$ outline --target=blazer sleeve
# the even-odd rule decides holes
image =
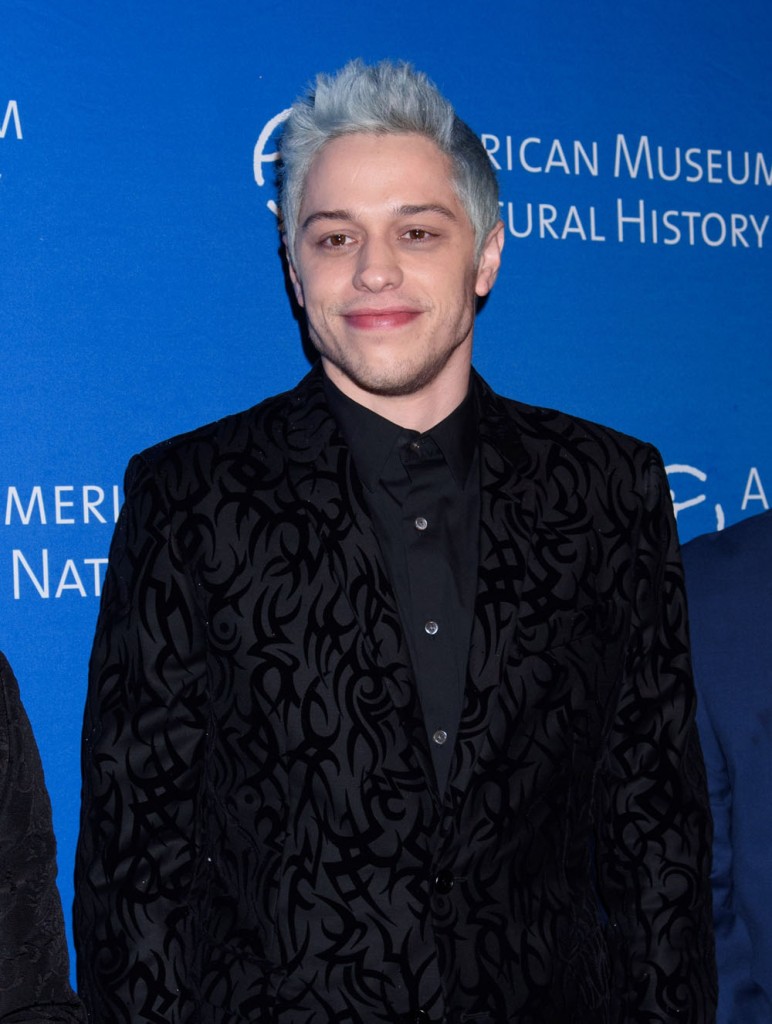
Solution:
[[[74,921],[80,991],[93,1022],[161,1022],[175,1024],[194,1019],[191,964],[195,961],[196,923],[200,913],[193,894],[199,847],[197,832],[206,722],[206,683],[203,632],[188,571],[174,544],[169,504],[150,467],[139,456],[130,463],[125,486],[126,499],[112,543],[89,672],[82,747],[83,800],[76,868]]]
[[[70,987],[68,958],[61,905],[56,883],[56,850],[50,806],[37,747],[19,695],[18,685],[5,658],[0,654],[0,1023],[11,1024],[32,1022],[70,1024],[85,1021],[83,1009]]]
[[[683,578],[666,475],[658,454],[650,449],[644,476],[644,498],[627,599],[631,610],[623,674],[610,721],[605,754],[598,779],[597,830],[598,873],[601,895],[607,911],[612,965],[611,988],[617,1006],[611,1019],[622,1024],[665,1022],[710,1024],[715,1018],[716,985],[709,882],[711,825],[703,762],[695,725],[695,701],[690,662]]]
[[[697,721],[706,763],[709,793],[714,826],[712,875],[713,911],[720,990],[718,1020],[746,1024],[770,1024],[772,1020],[772,1006],[767,995],[752,976],[753,948],[747,922],[737,905],[734,884],[735,867],[732,840],[733,788],[730,770],[714,723],[706,691],[702,688],[698,705]],[[742,685],[742,680],[735,680],[736,685]]]

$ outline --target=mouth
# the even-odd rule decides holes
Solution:
[[[412,322],[421,315],[421,310],[401,308],[403,309],[371,309],[355,310],[342,315],[348,326],[362,330],[387,330],[402,327]]]

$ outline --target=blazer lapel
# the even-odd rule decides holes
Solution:
[[[435,802],[439,801],[435,776],[406,643],[403,634],[395,599],[365,500],[362,485],[355,471],[350,453],[326,404],[320,372],[317,368],[295,389],[303,394],[289,422],[293,456],[290,467],[297,491],[316,527],[328,560],[329,571],[351,607],[357,621],[373,666],[377,668],[409,740],[409,745]]]
[[[535,515],[534,487],[526,452],[514,425],[497,396],[475,375],[480,422],[480,459],[481,495],[478,585],[469,654],[464,705],[448,790],[465,790],[480,753],[496,703],[502,668],[516,633],[521,591],[532,546]]]

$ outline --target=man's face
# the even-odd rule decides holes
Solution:
[[[470,365],[476,296],[488,294],[498,270],[503,233],[500,225],[490,234],[478,263],[472,225],[452,186],[450,161],[429,139],[415,134],[393,135],[354,134],[333,140],[316,156],[309,171],[299,217],[294,265],[290,268],[297,299],[306,310],[311,341],[321,354],[327,374],[345,393],[367,405],[367,395],[408,395],[461,382],[463,397]]]

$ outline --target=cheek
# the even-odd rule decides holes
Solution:
[[[314,268],[306,270],[299,282],[299,286],[303,296],[303,304],[307,308],[322,309],[331,303],[336,301],[343,291],[346,283],[343,275],[330,268]]]
[[[441,267],[435,268],[430,285],[445,306],[457,306],[463,304],[466,298],[474,289],[476,281],[476,274],[474,268],[460,265],[456,262],[450,261]]]

